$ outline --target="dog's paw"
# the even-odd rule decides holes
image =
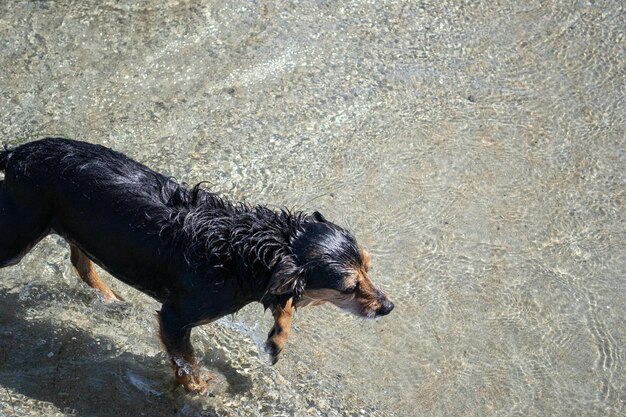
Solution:
[[[187,392],[194,394],[204,394],[208,392],[209,388],[209,384],[205,381],[191,381],[187,383],[183,385],[183,386]]]
[[[277,362],[279,358],[279,354],[281,353],[282,349],[282,348],[278,346],[274,340],[270,339],[268,339],[265,344],[265,351],[269,356],[269,360],[271,365],[275,365]]]
[[[213,373],[202,371],[200,371],[198,375],[194,375],[193,377],[187,378],[181,382],[186,391],[195,394],[203,395],[212,392],[215,385],[218,380],[218,375]]]

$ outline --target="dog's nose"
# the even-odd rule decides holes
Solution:
[[[390,301],[389,300],[385,300],[382,304],[381,308],[377,311],[377,315],[383,316],[389,314],[394,308],[394,304]]]

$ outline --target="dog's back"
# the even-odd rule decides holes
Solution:
[[[120,153],[100,145],[59,138],[46,138],[41,140],[30,142],[11,150],[5,149],[0,156],[0,169],[5,170],[7,180],[26,180],[31,179],[39,183],[52,181],[67,180],[71,183],[78,183],[79,179],[88,180],[93,187],[111,183],[115,185],[132,184],[136,185],[142,181],[148,184],[155,184],[155,178],[166,178]]]
[[[126,282],[160,298],[159,292],[166,290],[170,271],[177,266],[177,258],[166,259],[158,253],[168,251],[167,240],[155,239],[161,231],[157,216],[167,217],[174,210],[162,200],[177,187],[173,181],[128,158],[122,154],[99,145],[58,138],[48,138],[28,143],[11,150],[4,150],[0,155],[0,168],[6,172],[0,193],[1,212],[0,225],[6,238],[0,240],[0,266],[15,264],[42,238],[53,231],[78,247],[92,259]]]

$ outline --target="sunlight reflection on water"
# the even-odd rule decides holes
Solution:
[[[329,307],[301,309],[295,322],[298,327],[278,364],[271,368],[260,350],[271,321],[258,304],[194,332],[194,343],[206,369],[218,373],[221,379],[210,397],[192,397],[176,389],[156,334],[156,302],[116,282],[112,284],[129,302],[111,307],[73,277],[65,244],[56,237],[46,238],[21,264],[0,271],[0,414],[11,415],[380,415],[479,416],[490,415],[622,415],[624,411],[625,272],[624,165],[624,11],[622,3],[504,2],[497,6],[452,2],[250,3],[172,2],[105,2],[96,6],[11,0],[0,5],[1,123],[4,140],[14,144],[51,133],[109,145],[164,173],[190,183],[207,180],[214,189],[236,200],[321,211],[329,218],[352,229],[373,256],[373,278],[397,304],[391,316],[367,323]]]

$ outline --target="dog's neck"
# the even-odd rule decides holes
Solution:
[[[290,246],[292,239],[300,233],[306,214],[298,212],[294,213],[284,210],[276,211],[260,206],[234,205],[224,202],[222,206],[206,205],[199,205],[188,210],[182,215],[172,216],[168,225],[173,232],[174,239],[185,244],[186,258],[191,264],[196,262],[205,264],[208,256],[211,265],[237,260],[248,268],[252,268],[255,274],[269,275],[280,261],[291,254]]]
[[[299,217],[285,212],[275,212],[262,208],[255,208],[250,211],[234,216],[232,225],[229,231],[232,251],[230,255],[234,257],[239,257],[246,265],[264,270],[269,273],[286,257],[291,255],[290,243],[300,226]]]
[[[190,192],[177,188],[173,191],[163,191],[171,211],[158,213],[155,217],[161,219],[161,234],[170,236],[174,245],[181,247],[184,253],[184,262],[201,272],[201,269],[224,266],[246,282],[245,287],[251,290],[250,297],[267,304],[268,293],[279,268],[285,270],[286,261],[293,260],[291,245],[302,232],[308,218],[306,213],[283,210],[272,210],[262,206],[250,206],[243,203],[233,204],[215,194],[204,191],[195,186]]]
[[[247,289],[250,293],[250,297],[257,301],[262,302],[265,307],[274,309],[277,305],[284,304],[284,299],[289,298],[282,290],[278,296],[274,290],[287,262],[293,259],[291,247],[291,242],[298,234],[301,228],[302,218],[299,214],[294,215],[284,211],[276,212],[270,211],[265,208],[257,208],[233,217],[233,221],[229,231],[230,241],[230,252],[227,258],[234,262],[241,278],[247,281]]]

